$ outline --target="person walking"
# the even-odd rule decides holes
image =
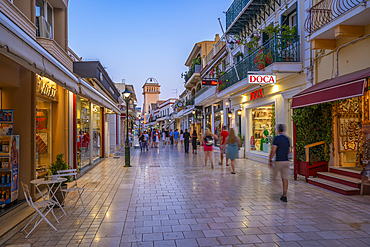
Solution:
[[[140,148],[142,152],[143,147],[144,143],[143,145],[144,140],[144,136],[142,132],[139,133],[139,138]]]
[[[180,137],[181,147],[183,147],[184,143],[184,136],[183,135],[184,133],[182,129],[180,131]]]
[[[273,140],[272,147],[269,158],[269,166],[272,167],[272,177],[274,181],[277,174],[280,170],[283,188],[283,194],[280,199],[282,202],[287,202],[288,181],[290,174],[290,163],[288,157],[289,152],[290,154],[290,143],[289,138],[284,135],[284,125],[279,123],[278,128],[278,134]],[[273,158],[276,153],[275,163],[273,162]]]
[[[149,148],[148,145],[149,136],[147,132],[147,131],[144,131],[143,138],[143,146],[144,152],[146,148],[146,150],[147,152]]]
[[[226,166],[228,166],[228,162],[227,147],[227,143],[225,146],[226,140],[227,136],[228,138],[229,132],[227,130],[226,126],[223,126],[222,128],[221,135],[221,147],[220,151],[221,157],[221,162],[219,162],[219,165],[223,165],[223,159],[225,153]]]
[[[162,138],[163,144],[166,148],[166,134],[165,130],[162,130]]]
[[[197,133],[195,129],[194,129],[192,134],[191,137],[192,143],[193,153],[197,154]]]
[[[185,133],[183,133],[183,140],[184,138],[183,142],[184,142],[185,153],[189,154],[189,148],[190,134],[187,129],[185,129]]]
[[[172,129],[170,129],[170,144],[173,145],[174,143],[174,131],[173,133]]]
[[[213,147],[214,139],[218,140],[218,137],[211,132],[209,128],[206,128],[205,134],[201,136],[201,142],[203,142],[205,157],[205,166],[207,166],[207,158],[208,156],[211,162],[211,167],[214,168],[213,161]]]
[[[179,134],[178,129],[176,129],[174,133],[173,133],[175,145],[177,148],[179,139],[180,132]]]
[[[166,147],[170,145],[170,132],[168,128],[167,129],[165,133],[166,133]]]
[[[157,148],[158,146],[158,142],[159,136],[158,138],[158,133],[155,128],[152,132],[152,143],[154,146],[154,148]]]
[[[239,138],[235,134],[235,132],[233,128],[231,128],[227,138],[225,140],[224,146],[226,146],[228,147],[225,147],[227,156],[226,157],[231,160],[231,166],[232,170],[231,174],[235,174],[235,160],[237,157],[238,152],[240,145],[241,147],[241,142]]]

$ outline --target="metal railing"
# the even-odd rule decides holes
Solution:
[[[216,55],[225,45],[225,40],[224,42],[222,37],[214,46],[214,55]]]
[[[363,2],[363,0],[322,0],[308,10],[308,15],[305,21],[305,30],[310,34],[316,31],[327,24],[348,11],[355,7]]]
[[[53,37],[52,27],[48,22],[43,16],[36,16],[36,28],[37,26],[36,35],[38,37],[52,39]]]
[[[226,14],[226,29],[230,28],[229,27],[241,12],[247,5],[251,0],[234,0],[234,1],[227,11]]]
[[[193,95],[193,97],[186,101],[185,106],[192,105],[194,105],[194,101],[195,97]]]
[[[213,57],[214,55],[213,48],[206,57],[205,62],[206,65],[209,64],[209,63]]]
[[[194,98],[197,98],[198,97],[210,88],[214,86],[204,86],[201,88],[195,93]]]
[[[235,67],[231,67],[224,75],[220,77],[219,81],[218,90],[219,92],[248,77],[248,71],[257,71],[265,69],[268,66],[276,62],[300,62],[300,55],[299,50],[300,44],[300,40],[298,35],[275,35],[267,41],[262,45],[249,54],[241,61],[236,65],[236,69],[238,72],[239,77],[239,81],[234,68]]]

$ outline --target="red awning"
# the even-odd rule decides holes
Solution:
[[[326,80],[319,83],[299,93],[292,98],[292,103],[291,108],[297,108],[312,105],[329,102],[355,97],[362,96],[364,93],[366,77],[370,76],[370,68],[365,69],[348,74],[331,79]]]

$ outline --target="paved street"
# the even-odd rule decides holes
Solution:
[[[288,203],[279,202],[281,194],[281,185],[271,181],[267,165],[247,160],[237,160],[236,175],[230,174],[232,168],[218,165],[219,153],[215,152],[215,169],[203,165],[203,153],[187,154],[173,147],[161,148],[143,152],[132,150],[132,168],[124,168],[124,157],[107,159],[81,178],[78,182],[88,188],[84,198],[88,210],[82,211],[80,207],[72,214],[62,218],[59,224],[53,221],[59,231],[54,231],[44,222],[26,241],[24,233],[19,233],[6,243],[6,245],[27,244],[34,246],[184,246],[334,246],[370,246],[370,196],[354,196],[348,197],[313,186],[301,180],[295,181],[291,178],[288,193]]]

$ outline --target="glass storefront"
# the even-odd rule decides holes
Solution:
[[[218,136],[218,140],[215,140],[215,145],[218,146],[221,139],[221,135],[223,120],[223,110],[214,113],[214,134]]]
[[[252,131],[254,139],[254,146],[251,141],[251,150],[254,150],[269,153],[270,151],[272,139],[274,134],[274,130],[275,126],[271,123],[274,121],[275,117],[273,113],[273,109],[276,108],[274,104],[270,105],[264,106],[252,109]]]
[[[93,105],[93,151],[93,161],[96,162],[101,156],[101,137],[102,131],[101,133],[102,128],[101,109],[101,107],[96,105]]]
[[[77,115],[77,161],[78,169],[81,170],[90,164],[90,139],[91,141],[90,132],[91,134],[90,127],[90,102],[78,96],[76,97]]]
[[[36,178],[41,178],[47,175],[48,169],[51,162],[51,102],[40,99],[37,98],[36,103]]]

